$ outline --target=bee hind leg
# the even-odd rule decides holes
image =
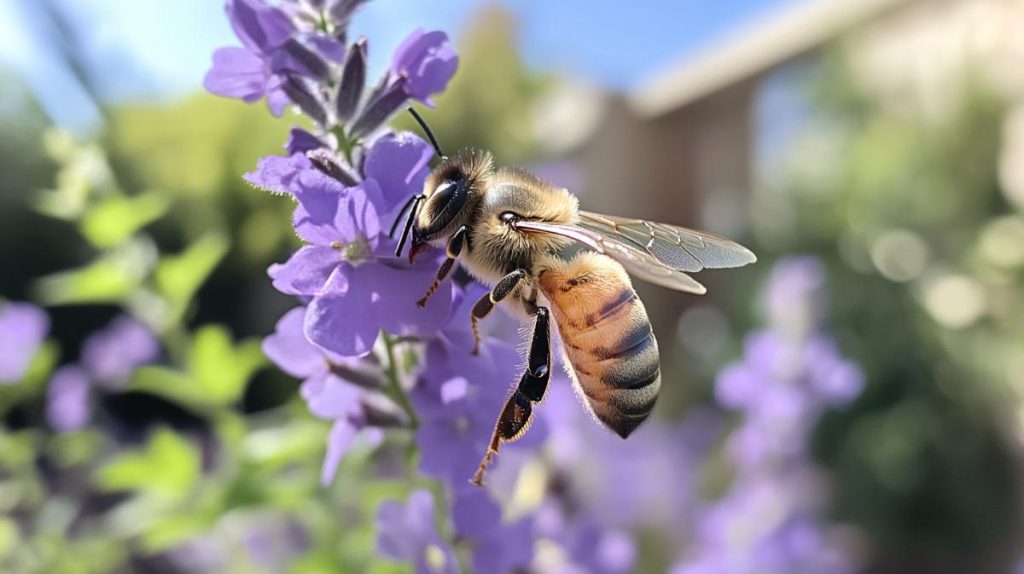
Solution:
[[[524,269],[518,269],[509,273],[497,282],[490,292],[481,297],[473,307],[471,315],[471,326],[474,339],[473,355],[477,355],[479,351],[480,337],[478,323],[491,312],[496,304],[504,299],[512,293],[527,274]]]
[[[485,472],[503,442],[511,442],[521,437],[529,427],[532,415],[533,405],[541,401],[545,393],[550,376],[551,366],[549,326],[549,313],[546,307],[536,307],[534,311],[535,325],[529,350],[528,365],[517,387],[507,401],[498,419],[486,454],[470,482],[482,487]]]
[[[463,225],[451,235],[446,246],[446,258],[439,269],[433,282],[423,297],[417,301],[417,305],[422,308],[426,306],[428,300],[434,294],[441,284],[447,277],[451,271],[457,258],[461,253],[469,227]]]

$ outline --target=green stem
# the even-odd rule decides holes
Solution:
[[[395,354],[395,339],[387,333],[382,334],[385,345],[387,362],[385,372],[387,379],[387,386],[385,390],[390,397],[400,406],[409,418],[413,429],[418,428],[418,418],[414,409],[404,388],[401,386],[398,373],[398,366]]]
[[[354,167],[352,155],[352,152],[358,141],[354,139],[349,139],[346,134],[343,126],[337,126],[330,130],[338,141],[339,150],[349,166]]]

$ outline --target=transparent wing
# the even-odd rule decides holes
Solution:
[[[697,272],[707,268],[730,268],[743,266],[756,261],[756,256],[743,246],[722,237],[682,227],[636,219],[585,212],[580,212],[580,227],[598,234],[606,240],[623,244],[633,250],[643,251],[664,265],[677,270],[690,273]]]
[[[617,261],[632,275],[643,280],[671,289],[698,294],[704,294],[707,288],[681,271],[666,265],[649,253],[630,244],[606,237],[586,228],[568,225],[529,221],[518,221],[516,227],[528,232],[547,233],[571,239],[595,251],[609,256]]]

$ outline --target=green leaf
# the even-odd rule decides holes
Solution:
[[[12,552],[15,548],[19,541],[19,535],[18,528],[12,519],[5,517],[0,517],[0,556],[10,556]]]
[[[134,241],[122,245],[89,264],[80,268],[47,276],[37,281],[35,288],[39,299],[45,304],[52,305],[94,303],[118,303],[125,300],[137,290],[153,265],[154,251],[151,244],[143,241]]]
[[[236,345],[226,329],[221,326],[204,326],[195,333],[188,355],[186,372],[158,366],[147,366],[137,369],[133,377],[132,389],[152,393],[184,405],[199,409],[228,406],[240,399],[251,376],[266,363],[258,341],[251,339]]]
[[[156,395],[182,405],[193,407],[203,407],[210,404],[202,389],[190,374],[170,368],[158,366],[144,366],[136,369],[132,377],[131,389]]]
[[[30,362],[26,371],[19,382],[15,384],[0,384],[0,417],[4,416],[11,408],[41,394],[57,361],[59,353],[57,345],[51,342],[47,342],[42,345]]]
[[[112,247],[124,240],[149,223],[159,218],[166,212],[169,202],[165,196],[156,192],[150,192],[132,197],[120,195],[110,195],[104,198],[87,212],[80,225],[80,229],[84,236],[97,247],[104,248]]]
[[[90,430],[57,434],[52,438],[47,446],[47,453],[55,461],[58,466],[65,468],[90,462],[100,453],[104,445],[104,437],[101,432]]]
[[[155,280],[159,292],[176,307],[183,308],[225,255],[230,244],[222,233],[210,232],[196,241],[179,255],[163,258],[157,266]]]
[[[196,447],[169,429],[158,429],[151,437],[144,450],[120,455],[99,469],[96,475],[96,483],[102,490],[111,491],[134,490],[175,498],[180,498],[186,495],[200,476],[201,466],[200,455]]]
[[[142,534],[141,541],[143,551],[150,553],[158,553],[169,549],[185,541],[209,530],[214,520],[202,513],[189,512],[168,516],[160,520]]]
[[[254,372],[264,364],[264,358],[258,341],[252,340],[246,341],[235,347],[226,328],[219,326],[205,326],[196,332],[189,359],[190,370],[198,384],[212,401],[218,404],[229,404],[239,400],[247,382]]]

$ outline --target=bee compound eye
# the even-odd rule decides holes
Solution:
[[[454,181],[450,180],[444,182],[436,188],[432,196],[433,201],[440,206],[447,205],[452,199],[458,190],[462,182],[459,179]]]

